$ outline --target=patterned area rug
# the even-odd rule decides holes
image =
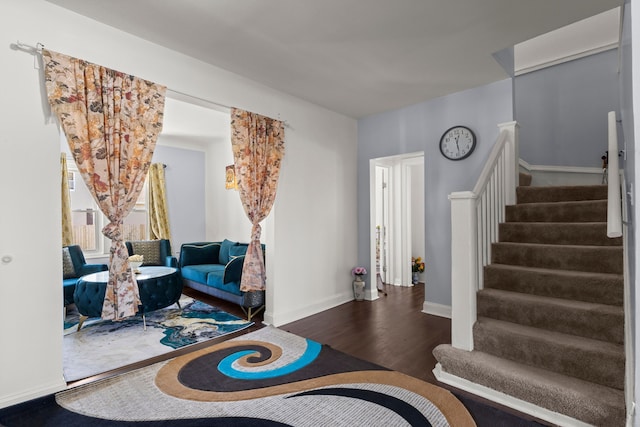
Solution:
[[[78,380],[167,353],[176,349],[215,338],[247,328],[253,324],[214,307],[183,295],[179,302],[182,309],[175,305],[146,314],[147,329],[144,330],[142,317],[138,315],[118,322],[106,321],[99,319],[88,319],[83,325],[81,330],[77,332],[78,312],[70,311],[65,318],[65,334],[63,344],[63,355],[64,377],[67,382]]]
[[[9,427],[32,425],[67,426],[269,426],[452,426],[457,427],[476,426],[465,407],[448,391],[422,381],[352,357],[317,343],[268,326],[251,333],[171,360],[73,389],[45,398],[0,411],[0,422]]]

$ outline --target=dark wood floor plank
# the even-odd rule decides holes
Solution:
[[[331,309],[281,327],[282,329],[327,345],[351,355],[424,380],[436,384],[432,371],[437,363],[432,353],[433,348],[442,343],[450,343],[451,323],[449,319],[429,315],[422,312],[424,300],[424,284],[411,287],[399,287],[387,285],[384,290],[389,294],[374,301],[352,301]]]

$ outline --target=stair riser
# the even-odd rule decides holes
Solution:
[[[527,365],[540,368],[614,388],[624,391],[624,381],[625,369],[623,348],[616,352],[595,347],[573,345],[539,337],[512,333],[478,322],[474,326],[474,349],[480,351]]]
[[[492,263],[554,269],[622,274],[623,270],[622,256],[623,252],[622,247],[561,246],[511,243],[493,243],[492,248]]]
[[[610,306],[598,307],[594,305],[588,308],[567,307],[546,302],[535,301],[514,301],[510,299],[497,297],[480,291],[477,295],[477,317],[485,317],[568,334],[620,344],[623,344],[624,328],[624,316],[622,310],[610,310],[605,308]]]
[[[596,274],[587,276],[580,274],[575,275],[547,272],[530,271],[519,269],[500,268],[489,265],[484,270],[484,287],[489,288],[542,296],[613,305],[622,306],[623,302],[623,277],[620,275],[605,277]]]
[[[603,426],[625,426],[625,410],[624,393],[619,390],[605,387],[569,377],[565,380],[555,373],[547,373],[531,367],[521,369],[512,362],[475,352],[468,352],[454,348],[449,345],[439,345],[433,352],[445,372],[542,407],[580,420],[590,425]]]
[[[551,202],[568,201],[591,200],[606,200],[608,196],[608,189],[606,185],[600,186],[583,186],[561,187],[520,187],[516,189],[518,203],[528,203]]]
[[[607,223],[550,223],[508,222],[499,225],[499,242],[506,242],[536,243],[545,244],[570,245],[615,246],[622,246],[622,238],[607,238]]]
[[[519,204],[506,207],[506,222],[606,222],[607,209],[607,205],[606,201],[572,202],[549,203]]]

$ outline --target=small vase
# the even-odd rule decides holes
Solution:
[[[419,283],[419,273],[417,272],[413,272],[412,277],[412,283],[415,285]]]
[[[366,283],[362,279],[361,275],[357,275],[356,274],[355,279],[353,282],[353,287],[354,297],[356,301],[363,301],[364,299],[364,291]]]

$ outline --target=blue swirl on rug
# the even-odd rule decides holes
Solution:
[[[297,359],[291,363],[275,369],[260,371],[241,371],[236,369],[233,365],[237,360],[256,352],[252,350],[246,350],[237,352],[222,359],[218,365],[218,370],[223,374],[229,377],[244,380],[250,380],[274,378],[290,374],[312,363],[318,356],[321,350],[321,345],[313,340],[306,339],[307,346],[303,354]]]
[[[218,366],[222,360],[228,356],[242,351],[245,355],[249,352],[257,354],[250,357],[250,363],[258,363],[271,358],[271,351],[267,346],[240,344],[236,346],[211,352],[198,357],[184,364],[177,374],[177,379],[183,386],[197,390],[223,392],[240,391],[268,387],[310,379],[334,374],[364,370],[389,370],[375,364],[358,359],[335,350],[325,345],[320,346],[319,353],[312,362],[281,376],[269,378],[263,377],[249,380],[230,377],[220,372]]]

